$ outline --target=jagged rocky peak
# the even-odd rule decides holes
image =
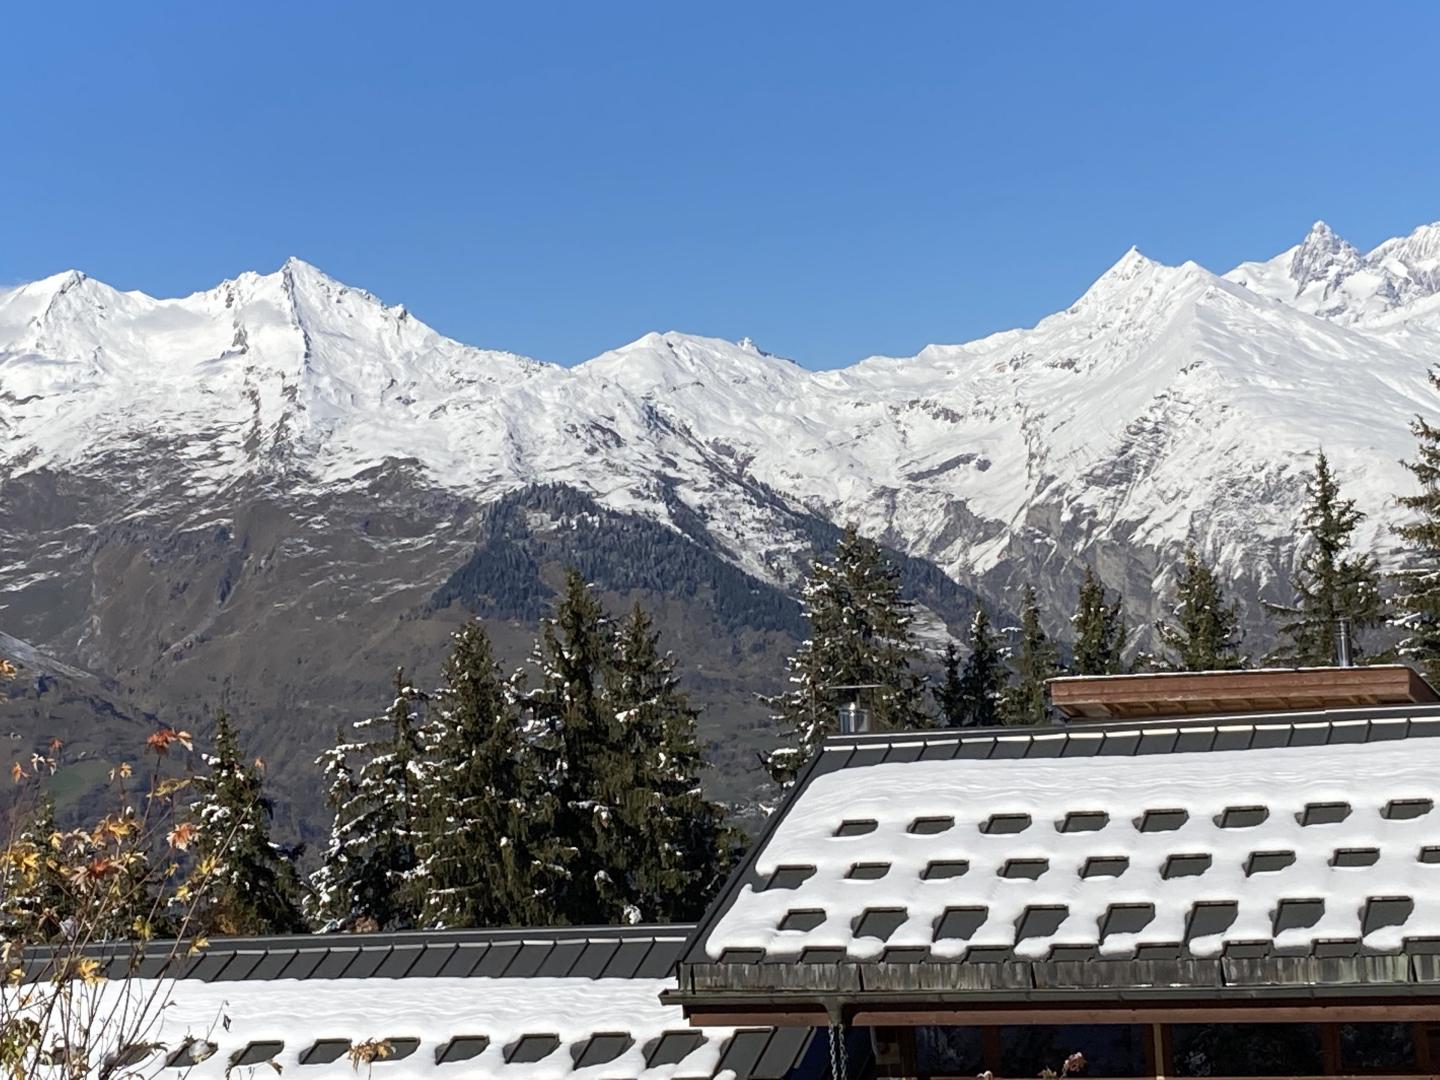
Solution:
[[[1298,293],[1313,283],[1323,282],[1327,288],[1334,288],[1341,281],[1364,265],[1365,259],[1356,248],[1340,237],[1323,221],[1317,221],[1292,256],[1289,269]]]

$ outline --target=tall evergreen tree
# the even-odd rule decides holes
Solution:
[[[392,705],[383,715],[355,723],[357,738],[320,759],[331,778],[331,796],[336,812],[325,861],[312,883],[317,895],[316,913],[329,921],[388,929],[412,927],[418,921],[425,883],[419,875],[417,850],[424,805],[427,768],[422,737],[424,696],[397,669]]]
[[[1418,443],[1415,460],[1402,462],[1419,484],[1420,492],[1399,497],[1399,504],[1416,516],[1395,529],[1407,547],[1408,566],[1398,575],[1396,605],[1399,624],[1405,636],[1400,645],[1401,654],[1417,662],[1432,683],[1440,679],[1440,429],[1417,415],[1411,426]],[[1430,375],[1431,384],[1440,391],[1440,372],[1432,369]]]
[[[1358,661],[1362,655],[1361,632],[1381,625],[1386,618],[1380,591],[1380,573],[1371,555],[1350,552],[1351,536],[1364,515],[1356,509],[1353,500],[1341,498],[1338,483],[1322,451],[1307,482],[1308,503],[1301,517],[1306,543],[1291,583],[1296,599],[1291,605],[1266,604],[1267,610],[1284,621],[1277,629],[1282,641],[1268,659],[1297,666],[1327,666],[1335,662],[1335,625],[1338,618],[1348,617],[1352,630],[1352,656]]]
[[[606,693],[613,653],[614,628],[580,573],[571,569],[553,617],[545,621],[534,661],[541,673],[540,685],[526,696],[528,723],[555,801],[555,835],[561,842],[554,853],[557,876],[556,919],[573,924],[633,921],[633,903],[625,882],[641,842],[622,808],[634,770],[628,755],[628,737]]]
[[[963,688],[961,682],[962,656],[954,641],[948,641],[942,659],[942,674],[940,684],[932,688],[939,724],[945,727],[957,727],[963,724]]]
[[[417,832],[418,881],[423,883],[421,922],[428,926],[469,927],[532,925],[549,921],[553,916],[552,840],[553,806],[533,753],[522,732],[518,708],[493,656],[491,643],[480,623],[472,620],[454,635],[452,650],[443,668],[444,687],[431,698],[426,738],[429,761],[427,786]]]
[[[1161,658],[1162,667],[1172,671],[1204,671],[1237,669],[1247,666],[1247,659],[1239,651],[1242,635],[1236,606],[1225,602],[1223,590],[1210,567],[1202,561],[1196,548],[1193,544],[1187,546],[1177,586],[1176,600],[1172,612],[1173,622],[1161,620],[1156,625],[1157,634],[1166,651]]]
[[[914,670],[922,656],[913,638],[912,603],[902,596],[898,571],[875,542],[860,535],[853,525],[844,530],[832,559],[815,559],[802,599],[812,635],[789,660],[791,690],[770,700],[789,743],[771,754],[766,764],[776,782],[787,785],[827,735],[835,731],[837,712],[844,698],[838,686],[875,685],[864,699],[876,731],[929,725],[923,706],[925,679]]]
[[[332,818],[331,830],[321,865],[311,877],[309,894],[305,900],[305,911],[310,921],[323,927],[344,924],[357,914],[360,896],[369,890],[365,879],[368,871],[354,815],[358,807],[356,800],[356,780],[351,761],[365,750],[367,744],[347,739],[344,724],[337,725],[334,744],[314,761],[326,783],[326,803]]]
[[[1103,582],[1091,567],[1087,567],[1083,578],[1076,612],[1072,620],[1074,631],[1074,651],[1072,669],[1076,675],[1101,675],[1121,673],[1125,670],[1124,651],[1127,639],[1122,598],[1117,594],[1112,601]]]
[[[651,618],[637,603],[616,636],[614,659],[608,671],[608,697],[621,727],[627,761],[633,773],[618,808],[626,829],[639,843],[631,858],[628,888],[632,908],[643,921],[697,920],[722,883],[737,853],[738,835],[724,824],[724,808],[704,797],[699,780],[703,764],[696,735],[697,712],[680,686],[673,659],[660,653]]]
[[[961,726],[994,726],[1000,722],[1000,704],[1009,676],[1004,654],[991,628],[988,616],[983,607],[977,607],[971,626],[969,637],[969,651],[960,675],[960,704],[959,717]]]
[[[203,757],[209,773],[194,777],[195,799],[189,808],[189,819],[197,829],[193,849],[198,865],[215,867],[207,874],[210,886],[194,914],[194,930],[203,934],[258,935],[298,932],[305,929],[299,880],[294,865],[295,853],[272,842],[268,829],[274,808],[264,794],[260,764],[243,760],[229,717],[222,711],[217,720],[214,753]]]
[[[1001,715],[1004,724],[1015,725],[1043,724],[1049,719],[1046,694],[1046,682],[1061,673],[1055,648],[1043,628],[1037,597],[1032,587],[1026,584],[1022,593],[1020,635],[1012,656],[1015,679],[1002,696]]]

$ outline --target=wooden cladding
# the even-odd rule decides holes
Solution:
[[[1131,719],[1215,715],[1440,702],[1440,694],[1411,669],[1398,664],[1366,667],[1258,670],[1059,678],[1048,681],[1051,703],[1066,719]]]

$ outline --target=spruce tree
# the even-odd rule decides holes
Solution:
[[[551,920],[553,891],[548,872],[553,810],[534,756],[524,736],[511,690],[502,676],[482,624],[473,620],[454,635],[452,650],[443,668],[444,687],[432,697],[426,740],[429,757],[428,788],[417,835],[418,879],[425,884],[421,920],[425,926],[460,927],[531,925]]]
[[[1113,601],[1109,600],[1107,587],[1091,567],[1087,567],[1083,578],[1076,612],[1072,620],[1074,639],[1072,670],[1075,675],[1102,675],[1122,673],[1125,669],[1124,654],[1127,636],[1121,597],[1117,594]]]
[[[786,786],[836,725],[837,712],[845,697],[839,686],[876,686],[862,698],[875,731],[930,725],[923,706],[925,679],[914,670],[922,658],[914,639],[912,603],[902,596],[898,572],[875,542],[862,536],[853,525],[845,528],[832,559],[815,559],[803,595],[804,611],[810,626],[810,637],[788,661],[792,690],[769,700],[789,744],[770,754],[766,765],[776,781]]]
[[[1358,661],[1362,655],[1361,632],[1382,624],[1386,618],[1380,591],[1380,573],[1371,555],[1350,552],[1351,536],[1364,515],[1356,509],[1353,500],[1341,498],[1338,483],[1323,452],[1317,454],[1314,471],[1307,479],[1308,502],[1302,515],[1304,548],[1291,583],[1296,599],[1291,605],[1266,604],[1267,611],[1284,620],[1277,630],[1282,641],[1268,660],[1296,666],[1328,666],[1335,662],[1335,624],[1340,617],[1349,618],[1352,630],[1352,656]]]
[[[357,740],[339,745],[320,761],[331,777],[331,801],[337,808],[324,864],[312,882],[318,898],[316,914],[339,925],[392,929],[413,927],[418,920],[425,884],[418,868],[417,848],[425,798],[426,762],[422,738],[425,695],[409,684],[402,670],[395,671],[393,703],[384,715],[356,722]]]
[[[969,637],[969,650],[960,677],[960,703],[959,716],[960,726],[994,726],[1000,722],[1000,704],[1009,676],[1003,651],[1000,647],[991,628],[988,616],[983,607],[977,607],[971,626]]]
[[[960,652],[953,640],[946,643],[942,661],[942,675],[940,684],[932,689],[940,725],[946,727],[961,727],[963,712],[963,691],[961,683],[962,660]]]
[[[633,772],[618,808],[627,832],[637,838],[639,847],[632,857],[628,886],[631,906],[642,920],[663,922],[697,920],[726,877],[738,849],[738,835],[724,824],[724,809],[704,796],[699,779],[703,765],[696,735],[697,712],[680,686],[673,658],[661,654],[651,618],[637,603],[617,633],[613,663],[608,668],[609,701],[621,726],[627,759]]]
[[[1407,566],[1397,577],[1397,622],[1405,635],[1400,646],[1401,654],[1417,663],[1431,682],[1440,681],[1440,429],[1417,415],[1410,426],[1417,440],[1416,460],[1402,462],[1419,484],[1420,492],[1399,497],[1399,504],[1416,516],[1395,529],[1407,548]],[[1440,391],[1440,372],[1432,369],[1430,375],[1431,384]]]
[[[1012,656],[1015,678],[1002,697],[1001,716],[1004,723],[1010,725],[1044,724],[1049,719],[1045,683],[1061,673],[1055,648],[1043,629],[1037,597],[1032,587],[1026,584],[1022,593],[1020,635]]]
[[[252,936],[298,932],[306,929],[293,853],[272,842],[268,831],[274,807],[264,794],[260,764],[243,760],[229,717],[223,711],[217,719],[214,753],[203,757],[209,772],[193,779],[196,797],[189,808],[189,819],[197,829],[193,849],[197,865],[214,867],[205,874],[210,884],[193,916],[196,933]]]
[[[331,813],[332,825],[321,865],[311,877],[309,894],[304,902],[309,920],[325,929],[343,925],[356,915],[360,896],[368,890],[364,879],[368,870],[355,826],[356,798],[356,783],[351,761],[362,753],[366,744],[347,739],[343,723],[337,726],[334,743],[315,762],[326,784],[326,804]]]
[[[607,696],[608,669],[613,655],[613,626],[581,575],[571,568],[554,615],[544,623],[534,662],[541,672],[540,685],[525,697],[529,725],[555,804],[556,921],[574,924],[600,924],[633,921],[632,904],[626,882],[641,842],[621,807],[633,775],[626,735]]]
[[[1205,671],[1238,669],[1247,666],[1247,659],[1239,651],[1242,635],[1236,606],[1225,602],[1223,590],[1210,567],[1202,561],[1196,548],[1193,544],[1187,546],[1178,582],[1172,622],[1162,620],[1156,623],[1157,634],[1166,651],[1161,658],[1162,667],[1172,671]]]

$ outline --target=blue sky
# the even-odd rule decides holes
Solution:
[[[413,312],[461,340],[571,363],[659,328],[740,338],[820,368],[1029,323],[1068,304],[1131,244],[1167,263],[1192,258],[1216,270],[1287,248],[1320,216],[1362,248],[1440,217],[1440,121],[1433,98],[1440,6],[1426,3],[1004,4],[377,3],[16,5],[6,11],[0,177],[0,282],[16,283],[75,266],[115,285],[168,296],[210,286],[245,269],[273,269],[292,253]]]

